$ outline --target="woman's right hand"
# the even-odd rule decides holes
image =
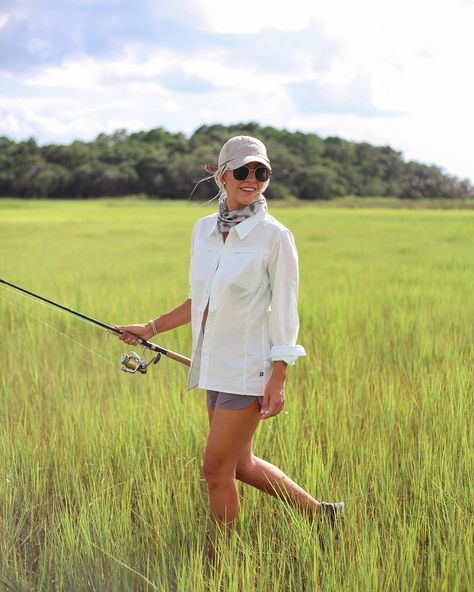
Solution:
[[[118,336],[119,339],[130,345],[138,345],[137,337],[143,340],[149,340],[153,335],[153,330],[150,321],[146,323],[139,324],[119,325],[115,325],[114,328],[118,329],[124,332],[124,333]]]

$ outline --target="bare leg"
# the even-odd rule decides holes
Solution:
[[[240,458],[236,470],[236,475],[237,479],[273,496],[279,498],[300,510],[311,518],[320,512],[321,507],[320,503],[284,473],[279,468],[264,460],[253,455],[252,450],[252,442],[250,442]]]
[[[321,507],[318,501],[292,480],[282,471],[277,467],[266,461],[253,455],[252,450],[252,436],[250,440],[243,450],[236,467],[235,478],[260,490],[271,495],[279,498],[297,508],[310,517],[314,516],[320,512]],[[212,425],[214,413],[214,410],[208,410],[209,420],[209,424]]]
[[[203,473],[208,485],[210,506],[211,512],[219,527],[228,534],[232,532],[235,519],[239,510],[240,503],[236,480],[236,466],[244,450],[248,447],[260,419],[260,407],[257,401],[245,408],[238,410],[228,410],[217,408],[213,411],[209,435],[205,452],[203,468]]]
[[[222,409],[208,410],[210,431],[204,459],[203,471],[208,487],[211,512],[214,519],[209,529],[208,561],[213,564],[218,558],[215,554],[218,530],[228,538],[233,531],[235,519],[239,511],[240,503],[236,479],[255,487],[262,491],[278,498],[297,508],[312,520],[321,513],[324,505],[319,502],[278,468],[270,463],[253,455],[252,448],[253,435],[260,419],[260,405],[256,402],[244,409],[230,411]],[[328,511],[325,507],[324,515]]]
[[[220,559],[215,553],[217,541],[220,533],[224,535],[224,540],[232,534],[236,517],[240,506],[240,501],[235,477],[236,473],[236,465],[244,450],[248,447],[260,419],[260,405],[256,402],[241,410],[226,410],[218,408],[209,412],[210,430],[204,458],[203,471],[208,487],[210,507],[213,518],[209,528],[209,542],[207,550],[208,561],[213,564]]]

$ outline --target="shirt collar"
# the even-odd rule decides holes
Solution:
[[[254,215],[241,222],[233,227],[241,240],[248,236],[253,229],[257,227],[260,222],[265,218],[267,212],[266,208],[264,208],[258,212]],[[211,229],[208,235],[216,234],[218,233],[217,224],[217,213],[216,215],[216,223]]]
[[[267,212],[265,207],[258,212],[254,215],[238,224],[234,227],[241,240],[244,239],[253,229],[257,227],[260,222],[265,218]]]

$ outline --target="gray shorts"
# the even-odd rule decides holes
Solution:
[[[256,400],[258,400],[261,408],[263,404],[263,396],[242,395],[238,394],[225,393],[211,390],[207,390],[206,394],[207,402],[207,408],[213,411],[216,407],[229,410],[243,409],[251,404]]]

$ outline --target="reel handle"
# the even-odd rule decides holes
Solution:
[[[170,350],[167,350],[151,342],[141,339],[137,337],[139,344],[146,348],[153,350],[151,351],[159,352],[163,355],[174,360],[183,364],[189,367],[191,366],[191,359]]]
[[[121,358],[121,369],[126,372],[130,373],[134,373],[138,372],[142,374],[146,374],[148,366],[152,364],[156,365],[160,360],[162,356],[161,352],[156,353],[156,354],[148,363],[145,357],[141,358],[135,351],[130,354],[123,354]]]

